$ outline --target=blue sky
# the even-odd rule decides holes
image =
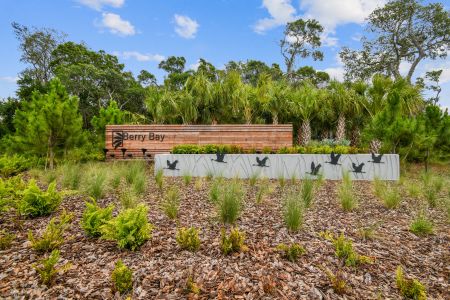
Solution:
[[[326,54],[324,61],[299,60],[296,66],[311,65],[320,70],[325,70],[333,77],[341,79],[343,75],[343,68],[337,56],[342,46],[358,48],[360,44],[359,39],[364,32],[364,19],[375,8],[383,4],[385,0],[220,0],[21,0],[1,0],[0,6],[0,98],[15,95],[17,74],[25,67],[20,61],[20,52],[10,24],[14,21],[27,26],[46,27],[53,28],[64,32],[68,35],[67,40],[85,43],[94,50],[102,50],[117,55],[126,68],[136,74],[143,69],[153,72],[161,81],[164,75],[157,67],[160,60],[171,55],[186,56],[188,68],[194,68],[199,58],[203,58],[220,68],[230,60],[258,59],[269,64],[277,63],[284,67],[277,42],[281,38],[285,23],[300,17],[317,19],[325,28],[322,51]],[[450,107],[450,56],[446,60],[422,62],[415,75],[421,76],[426,70],[443,69],[442,81],[441,106]]]

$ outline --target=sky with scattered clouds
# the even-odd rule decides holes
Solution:
[[[203,58],[221,68],[230,60],[240,60],[255,59],[263,61],[268,64],[277,63],[283,66],[283,61],[279,49],[278,42],[281,38],[285,24],[298,18],[313,18],[318,20],[325,28],[322,38],[322,50],[325,56],[323,61],[317,62],[310,59],[299,60],[297,66],[311,65],[317,69],[326,71],[333,77],[340,80],[343,78],[343,66],[339,59],[338,53],[343,46],[354,48],[360,47],[360,40],[364,33],[365,20],[372,10],[384,4],[386,0],[220,0],[139,0],[37,0],[1,0],[0,5],[0,94],[0,99],[15,95],[17,75],[25,67],[20,61],[20,53],[11,26],[14,21],[27,26],[48,27],[62,31],[68,35],[68,40],[85,43],[94,50],[104,50],[119,57],[126,67],[136,75],[143,69],[155,74],[160,81],[165,74],[157,68],[159,62],[169,56],[173,55],[186,57],[188,67],[195,68],[199,59]],[[442,84],[441,105],[450,108],[450,54],[446,60],[426,61],[422,62],[415,75],[422,76],[427,70],[444,69],[441,79]],[[408,69],[406,63],[402,69]]]

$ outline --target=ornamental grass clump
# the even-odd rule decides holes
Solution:
[[[45,216],[49,215],[57,209],[62,201],[62,195],[56,189],[56,182],[52,182],[48,187],[46,191],[42,191],[36,184],[35,180],[30,180],[27,187],[23,192],[22,197],[18,203],[18,209],[21,214],[30,217],[34,217]]]
[[[231,253],[238,252],[245,250],[246,250],[246,247],[244,243],[245,241],[245,235],[242,231],[241,233],[238,228],[231,228],[230,233],[227,237],[226,233],[226,229],[222,228],[221,233],[221,249],[224,254],[227,255]]]
[[[104,224],[99,228],[102,234],[101,238],[108,240],[116,241],[119,248],[131,250],[133,251],[137,249],[149,239],[151,238],[151,233],[153,226],[148,221],[147,217],[148,207],[143,204],[139,204],[134,208],[126,209],[122,211],[114,218]]]
[[[57,274],[65,272],[71,268],[71,264],[68,263],[58,268],[55,267],[59,260],[60,254],[59,250],[53,250],[47,258],[40,260],[38,264],[33,265],[34,269],[37,271],[40,276],[40,282],[48,286],[52,285]]]
[[[171,219],[176,219],[178,216],[180,201],[179,191],[177,187],[173,185],[167,192],[165,196],[164,200],[161,205],[161,207],[165,214]]]
[[[261,184],[258,188],[256,192],[256,194],[255,199],[257,204],[261,204],[264,200],[265,195],[267,194],[269,190],[269,186],[266,184]]]
[[[412,222],[410,226],[410,231],[416,235],[419,236],[423,236],[428,235],[433,233],[433,223],[427,217],[424,212],[420,212]]]
[[[283,214],[284,222],[286,226],[289,231],[295,231],[299,230],[303,223],[304,207],[302,201],[296,193],[290,191],[286,197],[283,202]]]
[[[313,201],[314,191],[314,183],[312,179],[308,178],[307,178],[302,181],[301,190],[300,194],[303,201],[305,207],[308,208],[310,207]]]
[[[138,195],[135,191],[135,190],[130,187],[123,189],[119,194],[119,199],[122,209],[126,209],[135,208],[140,202]]]
[[[160,191],[163,189],[164,179],[163,174],[164,176],[163,169],[158,169],[156,172],[155,177],[155,181],[157,186]]]
[[[74,217],[73,213],[67,213],[64,209],[59,217],[55,217],[51,219],[46,228],[44,232],[39,238],[35,238],[31,230],[28,233],[28,238],[31,243],[31,247],[35,250],[41,252],[45,252],[50,251],[56,249],[63,244],[64,240],[64,233],[69,227]]]
[[[85,184],[85,192],[90,196],[97,200],[102,199],[105,195],[107,190],[106,186],[107,180],[107,170],[102,168],[98,168],[92,167],[88,174]]]
[[[198,250],[201,242],[199,236],[199,230],[193,227],[187,228],[183,227],[178,230],[176,237],[176,240],[178,244],[182,249],[194,252]]]
[[[343,180],[339,188],[338,192],[338,196],[342,207],[344,211],[351,211],[355,208],[357,207],[358,203],[357,204],[357,199],[353,193],[352,182],[352,181],[348,172],[344,172],[343,175]]]
[[[0,250],[4,250],[9,248],[11,245],[16,236],[14,234],[10,233],[5,230],[1,230],[0,233]]]
[[[433,176],[431,174],[427,173],[426,174],[422,176],[423,183],[423,187],[422,189],[424,198],[427,200],[429,206],[433,208],[436,207],[439,194],[441,191],[443,187],[443,179],[439,177]]]
[[[73,190],[78,190],[81,184],[82,178],[82,170],[80,165],[78,164],[64,164],[62,167],[62,171],[63,175],[62,180],[62,186],[65,188]]]
[[[94,237],[101,237],[101,232],[100,230],[101,226],[112,219],[112,213],[114,209],[114,205],[110,205],[104,208],[100,207],[95,200],[96,199],[91,198],[90,201],[85,201],[85,209],[83,213],[81,222],[81,226],[87,235]]]
[[[217,205],[218,215],[220,219],[223,223],[234,224],[241,212],[244,192],[242,186],[239,181],[233,180],[230,184],[226,185],[222,190],[219,196],[219,200]]]
[[[385,206],[390,209],[393,209],[398,207],[401,201],[401,196],[398,187],[391,187],[390,189],[386,190],[382,193],[381,198]]]
[[[300,244],[296,243],[293,243],[289,245],[284,244],[280,244],[277,246],[277,250],[281,253],[284,258],[292,262],[294,262],[302,255],[306,253],[306,251]]]
[[[185,173],[182,175],[183,181],[186,186],[190,184],[192,180],[192,175],[189,173]]]
[[[131,269],[127,267],[127,266],[123,264],[122,260],[118,260],[115,265],[115,267],[111,275],[111,277],[113,284],[113,289],[121,294],[123,294],[131,290],[133,285],[133,275]]]
[[[416,279],[409,279],[405,278],[402,267],[398,265],[396,272],[396,284],[402,296],[407,299],[423,300],[427,300],[426,290],[423,284]]]
[[[215,179],[212,183],[209,192],[209,200],[213,203],[218,203],[221,193],[221,186],[223,185],[223,181],[219,179]]]

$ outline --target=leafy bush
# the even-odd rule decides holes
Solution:
[[[118,260],[115,265],[115,269],[113,271],[111,275],[111,277],[113,284],[115,290],[122,294],[127,292],[131,290],[133,285],[133,278],[132,271],[127,266],[123,264],[122,260]]]
[[[396,272],[396,283],[397,287],[400,291],[400,294],[404,297],[408,299],[423,300],[427,299],[425,287],[416,279],[406,279],[404,276],[402,267],[398,265]]]
[[[17,200],[20,199],[21,193],[26,187],[26,185],[21,176],[16,176],[5,179],[0,178],[0,213],[7,211],[17,206]]]
[[[199,249],[200,245],[199,232],[200,231],[193,227],[187,228],[182,227],[178,231],[176,236],[176,240],[179,246],[183,249],[194,252]]]
[[[340,259],[342,259],[347,266],[355,266],[359,264],[372,263],[373,259],[369,257],[361,255],[354,251],[352,241],[344,237],[345,236],[341,233],[336,239],[333,234],[326,233],[322,235],[328,240],[332,242],[335,248],[335,255]]]
[[[358,203],[356,198],[353,193],[352,182],[350,176],[348,172],[344,172],[346,173],[343,173],[343,180],[339,188],[338,194],[341,205],[345,212],[346,211],[350,211],[357,207]]]
[[[177,218],[180,204],[180,198],[178,189],[175,185],[169,189],[161,206],[166,215],[171,219],[175,219]]]
[[[34,158],[27,158],[24,156],[15,154],[11,156],[7,155],[0,156],[0,175],[4,177],[14,176],[28,169],[41,163],[40,159]]]
[[[140,204],[135,208],[127,209],[119,213],[118,216],[110,220],[100,227],[103,239],[112,240],[117,242],[119,248],[129,249],[134,251],[142,245],[146,241],[151,238],[152,225],[148,223],[147,215],[148,209],[146,205]]]
[[[161,169],[157,170],[157,171],[155,175],[155,181],[160,191],[161,189],[162,191],[163,185],[163,171],[164,170]]]
[[[306,253],[306,251],[300,244],[296,243],[292,243],[291,245],[280,244],[277,246],[277,250],[281,252],[283,256],[283,257],[292,262],[295,262],[298,258],[300,256]]]
[[[115,206],[111,205],[105,208],[101,208],[97,203],[95,199],[91,198],[90,201],[85,201],[85,209],[82,216],[81,225],[83,229],[89,236],[98,237],[102,234],[100,230],[101,226],[112,219],[112,212]]]
[[[64,272],[71,268],[71,263],[66,264],[59,268],[55,268],[55,266],[59,260],[60,254],[59,250],[53,250],[49,256],[45,259],[41,260],[39,263],[34,265],[35,270],[39,273],[41,281],[45,285],[49,286],[53,283],[55,276],[59,273]]]
[[[422,212],[417,215],[417,216],[413,221],[410,226],[410,231],[419,236],[423,236],[426,235],[433,233],[433,224],[426,216],[423,212]]]
[[[225,186],[221,192],[217,206],[219,218],[224,223],[234,224],[241,212],[242,208],[243,194],[243,190],[241,185],[238,180],[233,182]]]
[[[283,211],[284,222],[289,231],[296,231],[302,226],[303,222],[303,211],[304,209],[301,200],[295,193],[291,192],[285,197]]]
[[[193,279],[191,276],[189,276],[186,282],[186,292],[188,293],[192,293],[196,295],[199,295],[201,291],[197,284]]]
[[[367,151],[364,149],[360,149],[355,147],[342,145],[331,146],[329,145],[310,145],[306,146],[302,146],[286,147],[280,148],[277,152],[277,154],[330,154],[333,152],[337,154],[351,154],[364,153]]]
[[[235,252],[240,252],[241,250],[245,250],[246,248],[244,244],[245,238],[245,234],[241,232],[236,228],[232,228],[228,237],[226,234],[226,232],[224,228],[222,228],[221,235],[221,249],[223,253],[227,255],[228,254]]]
[[[235,154],[244,153],[244,151],[241,147],[234,145],[191,145],[187,144],[185,145],[178,145],[173,147],[171,153],[176,154],[206,154],[225,153],[230,154],[237,153]]]
[[[21,199],[18,204],[18,208],[20,213],[29,217],[45,216],[50,214],[57,209],[62,201],[62,196],[56,189],[56,182],[53,182],[50,184],[45,192],[39,188],[34,180],[30,180],[27,187],[23,192],[23,195]]]
[[[310,207],[313,200],[314,187],[314,183],[312,179],[307,178],[302,181],[301,192],[301,197],[306,208]]]
[[[387,190],[383,193],[381,197],[383,201],[385,206],[390,209],[397,208],[399,205],[401,201],[401,196],[399,191],[397,187],[392,187],[391,189]]]
[[[4,250],[10,247],[12,242],[15,238],[16,237],[14,234],[6,232],[6,230],[1,230],[0,233],[0,250]]]
[[[59,247],[64,241],[64,233],[68,227],[69,227],[74,216],[73,213],[68,213],[64,210],[59,217],[55,217],[51,219],[44,232],[40,238],[34,238],[33,234],[31,230],[28,233],[28,238],[31,242],[31,245],[34,250],[42,252],[45,252],[53,250]]]

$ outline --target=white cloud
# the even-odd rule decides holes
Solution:
[[[189,39],[195,38],[195,36],[198,30],[199,24],[194,20],[186,16],[175,14],[174,16],[174,20],[176,24],[175,28],[175,32],[180,36],[184,38]]]
[[[125,1],[126,0],[79,0],[77,1],[81,4],[89,7],[96,10],[101,10],[103,6],[110,6],[115,8],[119,8],[122,7]]]
[[[198,60],[196,63],[192,64],[189,65],[189,69],[195,71],[197,71],[200,65],[200,61]]]
[[[150,61],[159,62],[165,59],[165,56],[159,54],[141,53],[137,51],[125,51],[121,53],[119,52],[115,52],[114,54],[118,56],[125,58],[123,59],[128,59],[132,58],[138,61],[144,62],[146,61]]]
[[[101,26],[104,27],[108,28],[111,33],[123,36],[132,35],[136,33],[134,26],[128,21],[124,20],[120,17],[120,15],[112,13],[103,13],[102,16]]]
[[[267,9],[269,14],[270,14],[270,18],[265,18],[258,20],[256,24],[253,27],[254,31],[261,34],[268,30],[278,26],[283,25],[295,19],[296,10],[291,4],[291,0],[263,0],[262,6]]]
[[[10,83],[16,83],[19,79],[19,77],[15,76],[17,77],[9,76],[0,76],[0,81],[2,81]]]
[[[339,81],[343,81],[345,72],[343,67],[331,67],[323,70],[323,71],[328,73],[329,74],[331,79],[335,79]]]

